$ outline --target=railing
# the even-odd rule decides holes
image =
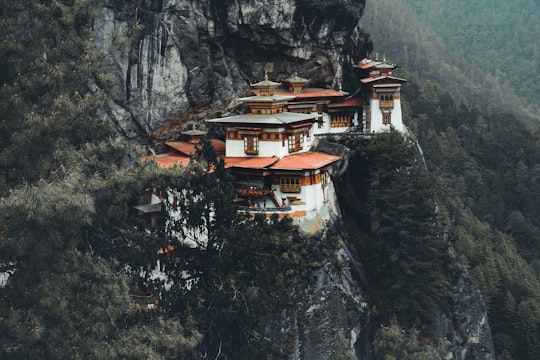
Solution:
[[[301,191],[301,184],[288,184],[282,183],[281,182],[280,187],[281,192],[286,193],[300,193]]]
[[[238,206],[237,209],[241,211],[257,212],[266,213],[278,212],[289,211],[291,210],[291,206],[287,205],[288,206],[280,207],[258,207],[242,206]]]
[[[269,194],[271,191],[268,189],[264,189],[252,187],[253,188],[236,188],[236,193],[240,196],[245,196],[262,197]]]

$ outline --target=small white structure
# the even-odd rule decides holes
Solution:
[[[360,74],[361,82],[364,87],[364,115],[365,123],[363,127],[367,133],[384,131],[390,129],[391,126],[401,132],[405,132],[402,119],[401,100],[401,95],[400,91],[401,87],[407,80],[392,76],[392,72],[397,66],[393,64],[389,64],[383,61],[376,61],[364,59],[356,66]]]

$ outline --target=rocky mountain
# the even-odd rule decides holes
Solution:
[[[203,0],[142,0],[136,1],[106,0],[94,22],[94,38],[105,53],[110,54],[108,66],[116,84],[106,113],[121,138],[138,139],[141,144],[153,134],[166,138],[175,135],[170,125],[190,120],[200,120],[210,115],[228,112],[236,104],[235,99],[245,95],[250,83],[260,80],[267,71],[271,79],[280,80],[296,72],[311,80],[310,86],[342,88],[352,92],[357,86],[351,66],[372,51],[370,36],[358,25],[365,6],[365,0],[267,0],[263,1]],[[284,310],[283,328],[274,335],[283,342],[286,359],[335,359],[338,352],[352,359],[374,359],[371,342],[382,316],[376,306],[377,300],[370,287],[368,278],[355,256],[348,248],[347,235],[339,230],[339,218],[329,231],[341,239],[333,258],[313,275],[313,283],[308,285],[299,306]],[[493,347],[485,308],[478,290],[464,270],[453,285],[455,291],[451,312],[439,311],[434,335],[448,339],[446,358],[459,359],[493,359]],[[158,131],[168,125],[169,131]]]
[[[371,49],[370,37],[363,33],[358,24],[365,5],[364,0],[283,1],[279,0],[255,1],[210,0],[204,1],[148,0],[142,1],[106,0],[94,24],[96,42],[110,55],[109,68],[118,85],[108,115],[120,132],[129,138],[147,136],[168,122],[179,118],[198,119],[212,112],[224,111],[239,97],[244,95],[250,83],[263,79],[265,70],[272,79],[279,80],[296,72],[311,80],[311,85],[353,88],[352,64],[365,56]]]

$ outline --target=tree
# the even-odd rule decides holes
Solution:
[[[13,1],[0,1],[0,37],[2,41],[0,52],[0,184],[11,185],[23,181],[32,182],[48,175],[58,165],[51,161],[51,156],[55,151],[73,146],[77,147],[88,141],[93,141],[108,134],[108,126],[95,117],[104,102],[96,83],[105,86],[107,77],[100,67],[100,54],[95,50],[91,35],[91,17],[99,2],[95,0]]]
[[[100,117],[100,108],[106,99],[107,77],[102,71],[102,54],[95,51],[91,36],[91,17],[100,2],[93,0],[23,1],[0,1],[0,35],[3,45],[0,52],[0,261],[3,272],[9,269],[10,275],[0,293],[0,357],[14,359],[45,358],[58,359],[67,357],[106,359],[114,357],[193,358],[199,339],[199,334],[179,325],[176,317],[140,310],[131,293],[132,281],[124,271],[125,265],[117,262],[124,250],[146,234],[134,227],[138,223],[133,208],[144,180],[157,176],[158,171],[145,168],[119,171],[118,149],[107,140],[110,130]],[[155,336],[158,331],[181,332],[175,336]]]
[[[448,276],[449,262],[447,245],[441,235],[435,208],[435,198],[431,180],[424,167],[423,161],[415,151],[414,144],[410,143],[398,132],[392,131],[375,136],[368,146],[367,153],[370,160],[370,171],[372,182],[371,194],[368,200],[372,221],[377,225],[373,228],[376,241],[374,256],[379,260],[373,264],[372,272],[375,276],[384,301],[403,323],[421,325],[433,323],[436,309],[442,308],[448,310],[449,281]]]

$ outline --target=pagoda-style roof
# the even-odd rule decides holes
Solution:
[[[312,114],[309,114],[286,112],[271,114],[245,114],[221,118],[207,119],[206,121],[210,123],[220,123],[240,125],[241,124],[250,124],[273,125],[285,125],[308,120],[314,120],[316,116]]]
[[[261,96],[257,95],[255,96],[251,96],[247,97],[239,98],[236,100],[243,102],[249,102],[254,103],[252,102],[270,103],[281,102],[291,100],[295,98],[295,96],[291,95],[283,95]]]
[[[265,76],[264,80],[254,84],[250,84],[251,87],[258,89],[258,88],[262,88],[273,87],[273,88],[277,87],[281,85],[281,83],[275,82],[272,81],[268,79],[268,75],[266,73]]]
[[[169,148],[173,149],[186,156],[191,156],[195,154],[196,153],[196,149],[194,144],[183,141],[173,141],[169,142],[165,142],[165,143]]]
[[[361,82],[365,84],[386,83],[390,82],[395,83],[397,87],[408,80],[400,78],[397,77],[389,76],[385,75],[387,76],[372,77],[361,79]]]
[[[236,168],[259,169],[263,169],[267,168],[276,162],[279,159],[276,157],[225,157],[225,167],[230,168],[234,167]]]
[[[331,99],[341,98],[345,95],[339,91],[334,89],[314,88],[303,88],[302,92],[292,95],[292,98],[297,100],[320,99],[324,98]],[[290,97],[291,92],[286,90],[281,89],[277,89],[275,93],[284,96],[288,93]]]
[[[357,107],[365,105],[363,99],[359,98],[349,98],[342,101],[337,102],[328,104],[328,108],[331,109],[340,108],[353,107]]]
[[[297,72],[295,72],[294,76],[291,77],[283,80],[284,82],[293,83],[300,83],[304,84],[309,82],[310,80],[298,76]]]
[[[340,160],[338,156],[317,152],[305,152],[291,155],[284,157],[271,166],[270,169],[275,170],[314,170],[322,168]]]
[[[391,70],[395,69],[398,65],[386,63],[385,61],[372,60],[368,59],[363,59],[359,64],[354,66],[354,67],[365,70],[373,69],[384,70]]]
[[[193,156],[196,152],[196,148],[197,144],[190,143],[185,141],[170,141],[165,143],[168,147],[184,156]],[[217,139],[209,139],[217,153],[223,153],[225,150],[225,142]]]
[[[263,96],[272,96],[274,93],[275,88],[276,88],[282,84],[280,83],[274,82],[268,79],[268,75],[265,71],[265,77],[263,81],[254,84],[250,84],[250,85],[253,89],[258,90],[259,94]]]

